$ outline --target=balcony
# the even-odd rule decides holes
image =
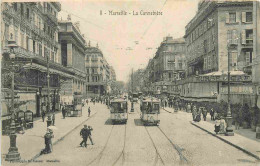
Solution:
[[[46,9],[48,8],[45,8],[43,14],[44,12],[44,15],[48,17],[57,27],[58,25],[58,19],[52,14],[51,13],[51,12]]]

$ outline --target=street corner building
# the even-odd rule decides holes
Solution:
[[[58,2],[14,2],[12,3],[4,2],[1,7],[2,15],[1,25],[2,39],[1,43],[2,57],[1,79],[2,81],[1,95],[2,115],[2,124],[6,120],[10,119],[11,111],[11,87],[12,77],[10,73],[11,67],[15,68],[14,75],[15,110],[25,112],[29,110],[33,112],[33,116],[40,117],[43,110],[50,109],[56,111],[60,111],[60,104],[72,104],[74,94],[81,94],[84,98],[96,95],[108,94],[111,90],[110,85],[117,80],[114,69],[106,60],[101,51],[98,47],[91,47],[85,40],[84,34],[81,33],[80,26],[80,22],[73,22],[69,14],[67,20],[58,20],[58,14],[61,10],[61,4]],[[13,58],[9,57],[11,53],[16,56]]]
[[[97,97],[103,95],[107,95],[111,93],[111,86],[116,80],[116,76],[114,68],[111,66],[109,64],[103,55],[102,51],[99,49],[98,45],[95,47],[91,46],[91,45],[90,41],[86,49],[85,65],[86,69],[86,93],[87,97]]]

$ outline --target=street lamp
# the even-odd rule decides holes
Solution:
[[[227,123],[226,131],[225,135],[228,136],[234,136],[234,133],[232,127],[232,119],[231,112],[230,103],[231,105],[230,100],[230,47],[233,46],[228,44],[228,107],[226,119]]]
[[[48,115],[46,123],[47,121],[47,126],[48,128],[51,124],[52,123],[50,111],[50,81],[49,66],[49,57],[47,54],[47,109]]]
[[[133,97],[133,67],[132,69],[131,82],[132,95],[131,106],[131,112],[134,112],[134,108]]]
[[[18,149],[16,146],[16,140],[17,134],[16,136],[15,117],[14,100],[14,58],[15,60],[14,48],[19,47],[16,45],[16,41],[12,40],[12,33],[10,37],[11,40],[8,41],[8,48],[10,49],[10,53],[9,56],[12,61],[12,65],[11,74],[12,78],[11,87],[11,114],[12,112],[11,121],[10,129],[11,131],[9,136],[10,138],[10,147],[7,155],[6,156],[5,160],[8,161],[16,161],[20,160],[20,152],[19,154]]]

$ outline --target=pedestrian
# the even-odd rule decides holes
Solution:
[[[207,111],[204,106],[202,109],[203,118],[205,122],[206,121]]]
[[[86,103],[88,106],[88,100],[87,98]]]
[[[89,132],[87,124],[86,126],[85,124],[83,129],[81,129],[80,133],[80,137],[81,135],[83,139],[81,143],[80,144],[81,148],[82,147],[83,143],[86,148],[87,146],[87,140],[89,136]]]
[[[66,110],[64,105],[62,108],[62,112],[63,118],[64,120],[66,116]]]
[[[42,119],[44,123],[45,117],[45,112],[46,111],[42,110]]]
[[[214,130],[216,134],[218,134],[220,130],[220,118],[218,117],[216,117],[215,124],[215,130]]]
[[[88,118],[90,116],[91,110],[89,106],[88,111]]]
[[[216,119],[218,115],[217,111],[215,109],[213,113],[214,120],[216,120]]]
[[[51,138],[52,140],[52,135],[49,129],[48,129],[45,135],[44,134],[45,145],[45,149],[41,151],[41,154],[45,154],[53,152],[52,151],[52,146],[51,148],[52,144],[51,146],[52,143]]]
[[[94,145],[92,138],[91,131],[92,133],[93,128],[90,126],[88,126],[89,134],[89,138],[91,142],[92,145]]]
[[[195,120],[196,122],[200,122],[201,118],[202,111],[202,107],[200,107],[197,112],[196,115],[196,119]]]
[[[54,127],[55,125],[55,113],[53,113],[52,118],[52,123]]]
[[[223,134],[226,133],[226,123],[222,115],[220,118],[220,129],[219,133]]]
[[[95,100],[94,98],[93,103],[95,106]]]
[[[234,113],[235,129],[238,130],[239,130],[239,117],[238,113]]]
[[[211,120],[214,120],[214,112],[212,107],[210,111]]]
[[[194,104],[192,112],[193,120],[194,121],[195,121],[197,114],[197,109],[195,105]]]

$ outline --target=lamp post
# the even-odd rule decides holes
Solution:
[[[134,112],[134,108],[133,97],[133,69],[132,67],[131,81],[132,97],[131,104],[131,112]]]
[[[52,123],[50,111],[50,82],[49,84],[50,80],[49,67],[49,57],[47,54],[47,109],[48,115],[46,123],[47,121],[47,126],[48,128],[51,124]]]
[[[231,45],[228,44],[228,107],[226,119],[227,123],[226,131],[225,135],[228,136],[234,136],[234,133],[232,127],[232,119],[231,112],[230,103],[231,105],[230,100],[230,50],[229,50]]]
[[[11,131],[9,136],[10,138],[10,147],[7,155],[6,156],[5,160],[8,161],[16,161],[20,160],[20,152],[19,154],[18,149],[16,146],[16,140],[17,134],[16,136],[15,118],[14,100],[14,62],[15,56],[14,51],[13,49],[17,47],[16,43],[13,39],[12,41],[12,34],[11,35],[11,40],[9,41],[8,42],[8,47],[10,48],[10,52],[9,56],[11,60],[12,58],[12,64],[11,75],[12,79],[11,84],[11,111],[12,115],[11,118],[11,123],[10,127]]]

